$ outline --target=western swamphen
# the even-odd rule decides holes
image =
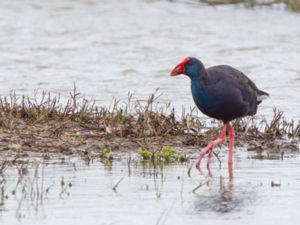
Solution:
[[[224,125],[220,136],[215,140],[210,142],[202,151],[196,162],[196,166],[200,171],[200,165],[201,161],[206,154],[208,154],[207,168],[209,168],[211,161],[213,149],[216,145],[224,141],[226,137],[227,128],[229,133],[229,156],[228,161],[230,176],[232,176],[232,162],[234,143],[235,133],[233,127],[229,124],[232,120],[246,116],[250,116],[255,115],[257,111],[257,107],[265,97],[267,97],[269,94],[258,89],[256,85],[244,74],[238,70],[228,65],[222,65],[205,68],[202,62],[195,58],[189,57],[186,58],[171,71],[171,76],[175,76],[181,74],[187,75],[191,80],[191,85],[192,95],[195,103],[201,112],[213,118],[223,121]]]

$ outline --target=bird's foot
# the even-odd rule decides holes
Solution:
[[[207,169],[209,169],[210,163],[211,165],[213,151],[214,147],[224,141],[226,137],[227,124],[226,123],[223,127],[222,131],[219,137],[215,140],[210,142],[201,152],[201,153],[196,162],[196,168],[200,171],[200,175],[201,173],[202,175],[200,167],[201,161],[203,159],[206,154],[208,154]]]
[[[201,164],[202,159],[204,158],[207,153],[208,155],[207,167],[208,169],[211,162],[213,150],[215,144],[214,141],[211,141],[208,146],[201,151],[201,153],[196,162],[196,168],[200,171],[198,172],[202,173],[201,170],[200,166]]]

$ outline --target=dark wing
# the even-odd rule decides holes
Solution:
[[[209,78],[210,82],[215,83],[219,81],[221,79],[231,79],[236,83],[243,88],[247,88],[246,89],[250,88],[251,92],[255,95],[256,99],[256,103],[257,105],[261,103],[261,102],[265,97],[269,96],[269,94],[257,88],[257,87],[254,82],[250,80],[247,76],[240,71],[230,66],[226,65],[218,65],[220,66],[216,66],[208,68],[207,71],[209,75]]]

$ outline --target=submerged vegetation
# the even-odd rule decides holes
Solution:
[[[193,108],[189,113],[183,112],[181,118],[177,116],[174,109],[170,109],[170,104],[163,106],[157,101],[157,93],[152,94],[146,101],[132,100],[132,96],[128,95],[128,102],[114,101],[112,107],[98,107],[95,102],[80,98],[75,87],[68,100],[64,105],[57,96],[53,96],[49,93],[43,93],[32,98],[24,96],[19,97],[14,92],[9,96],[0,98],[0,143],[2,152],[8,152],[10,157],[19,156],[26,156],[30,153],[35,153],[46,158],[51,154],[61,154],[68,155],[77,154],[89,159],[96,156],[109,161],[113,159],[112,152],[116,150],[123,151],[140,150],[141,157],[145,159],[152,158],[155,151],[154,158],[164,161],[181,161],[185,157],[174,148],[202,147],[206,145],[208,141],[218,135],[220,122],[214,121],[210,124],[198,117]],[[288,121],[284,118],[283,113],[275,108],[272,120],[250,117],[237,120],[233,123],[238,135],[237,145],[250,145],[251,150],[256,148],[279,152],[287,150],[293,151],[298,149],[300,133],[300,122]]]
[[[148,160],[162,162],[168,162],[166,163],[173,162],[183,162],[187,161],[187,159],[186,155],[181,153],[182,152],[177,151],[169,146],[166,146],[161,149],[154,151],[144,148],[140,148],[139,150],[139,154],[142,158],[144,160]]]
[[[108,147],[105,147],[100,153],[100,158],[104,159],[113,160],[113,157],[111,151]]]

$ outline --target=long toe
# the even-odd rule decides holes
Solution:
[[[211,149],[208,154],[207,166],[208,170],[210,167],[211,161],[212,163],[212,158],[213,150]]]
[[[196,168],[199,170],[200,169],[200,165],[202,160],[208,151],[210,149],[203,149],[201,153],[196,162]]]

